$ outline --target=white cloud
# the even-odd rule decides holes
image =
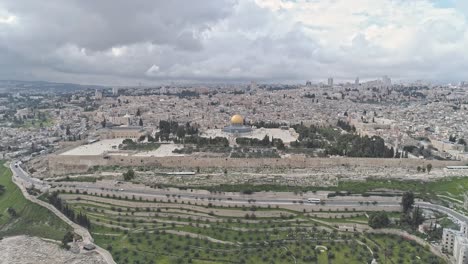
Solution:
[[[160,70],[159,66],[153,64],[146,72],[146,75],[151,76],[157,76],[159,72],[159,68]]]
[[[11,25],[16,24],[18,19],[16,15],[12,14],[9,12],[5,10],[3,10],[0,6],[0,27],[2,24],[7,25]],[[1,31],[1,27],[0,29]]]
[[[468,56],[468,11],[466,1],[459,0],[452,8],[442,8],[435,6],[431,0],[406,1],[400,0],[312,0],[209,0],[195,3],[187,0],[161,1],[150,0],[132,3],[122,0],[116,0],[112,8],[95,1],[49,1],[39,4],[34,1],[5,0],[5,7],[10,13],[0,12],[0,61],[8,60],[8,71],[2,71],[0,62],[0,78],[7,78],[11,71],[28,72],[37,78],[44,79],[61,77],[88,80],[92,74],[96,80],[102,75],[102,83],[128,79],[130,84],[139,78],[148,81],[169,79],[198,80],[292,80],[321,79],[331,76],[348,79],[378,77],[384,74],[403,79],[432,79],[453,80],[468,79]],[[2,27],[2,21],[13,21],[21,27]],[[122,20],[121,12],[126,12],[127,19]]]
[[[13,24],[17,21],[17,17],[13,15],[6,15],[4,16],[0,16],[0,24]]]

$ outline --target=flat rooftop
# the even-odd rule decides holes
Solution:
[[[106,152],[111,151],[115,151],[122,142],[124,140],[119,138],[120,139],[111,139],[101,140],[90,144],[82,145],[70,150],[60,154],[61,155],[67,155],[75,156],[83,155],[81,156],[101,155]]]
[[[297,140],[299,135],[293,130],[288,130],[277,128],[271,128],[273,129],[265,128],[258,128],[260,129],[255,129],[251,132],[238,134],[237,138],[238,137],[252,138],[263,139],[267,134],[270,138],[277,138],[281,139],[285,143],[289,143],[293,142]],[[224,137],[228,138],[234,135],[226,132],[221,129],[210,129],[205,131],[200,135],[203,137]]]
[[[172,153],[172,151],[178,148],[184,147],[179,145],[173,144],[162,144],[158,149],[150,151],[139,151],[135,153],[123,152],[119,152],[118,147],[124,139],[120,138],[118,139],[107,139],[98,141],[90,144],[84,145],[79,146],[75,148],[60,154],[66,156],[92,156],[101,155],[107,152],[112,152],[108,155],[121,155],[144,156],[155,157],[178,156],[185,156],[181,154]]]

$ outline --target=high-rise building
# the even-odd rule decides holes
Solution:
[[[466,223],[462,223],[459,231],[446,228],[443,229],[442,242],[442,246],[445,251],[453,255],[456,264],[464,264],[468,263],[468,229]]]
[[[256,82],[255,81],[251,81],[250,86],[250,90],[254,91],[257,90],[258,87]]]
[[[115,96],[117,96],[119,92],[119,89],[117,87],[113,87],[112,90],[112,94]]]
[[[312,85],[311,81],[306,81],[306,85],[307,87],[311,87]]]
[[[359,77],[358,76],[355,80],[355,85],[359,85],[360,83]]]
[[[385,86],[391,86],[392,84],[391,78],[390,78],[386,75],[382,77],[382,81]]]
[[[97,89],[95,91],[95,99],[97,100],[101,100],[103,98],[103,94],[102,91],[101,91]]]
[[[330,77],[328,79],[328,86],[333,87],[333,79],[334,78]]]

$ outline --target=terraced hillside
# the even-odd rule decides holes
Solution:
[[[353,231],[367,228],[364,212],[307,212],[263,205],[247,204],[219,204],[214,201],[200,200],[190,202],[174,196],[159,198],[128,197],[117,194],[87,194],[63,191],[58,195],[76,214],[85,214],[91,223],[91,230],[96,243],[110,251],[117,263],[367,263],[373,259],[382,260],[386,259],[389,263],[443,263],[443,261],[433,255],[426,249],[411,241],[407,241],[400,237],[387,235],[375,235]]]

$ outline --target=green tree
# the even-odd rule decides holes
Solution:
[[[428,173],[430,173],[432,169],[432,164],[430,163],[428,164],[427,164],[426,168]]]
[[[405,213],[406,213],[413,208],[414,202],[414,194],[411,192],[405,192],[402,197],[402,202],[401,202],[404,214]]]
[[[139,120],[139,126],[143,126],[143,124],[144,126],[143,121],[141,117]]]
[[[453,135],[450,135],[449,137],[449,141],[455,143],[457,140],[457,136]]]
[[[270,144],[270,140],[268,135],[265,135],[265,136],[262,140],[261,142],[263,146],[269,146]]]
[[[179,126],[178,128],[177,126],[176,136],[180,139],[184,138],[186,134],[185,128],[183,126]]]
[[[4,186],[2,185],[0,185],[0,195],[2,195],[6,190]]]
[[[123,173],[124,180],[126,181],[130,181],[135,178],[135,172],[131,169],[130,168],[127,172]]]
[[[73,241],[74,236],[72,232],[70,231],[68,231],[64,236],[62,240],[62,244],[61,246],[66,249],[70,249],[70,245],[69,247],[68,243]]]
[[[122,144],[126,145],[130,145],[134,144],[134,141],[131,139],[124,139],[122,142]]]
[[[8,214],[12,217],[16,217],[17,215],[17,213],[15,209],[11,207],[10,206],[7,210]]]
[[[415,207],[413,210],[411,220],[411,225],[414,231],[415,230],[416,230],[419,225],[423,223],[425,219],[423,215],[422,216],[422,211],[419,207]]]
[[[375,228],[382,228],[386,227],[390,224],[390,220],[387,213],[385,212],[373,212],[369,217],[368,223],[370,227]]]

